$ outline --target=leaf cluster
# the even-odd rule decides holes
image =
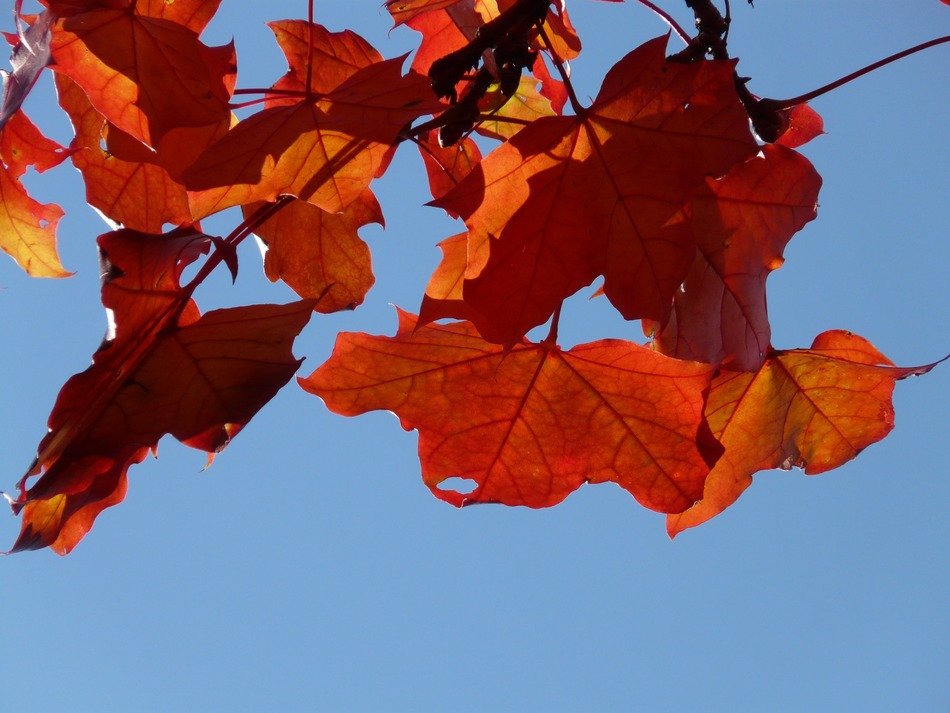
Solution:
[[[221,0],[44,0],[41,14],[26,17],[17,2],[18,33],[0,115],[0,246],[31,276],[66,277],[55,247],[60,208],[33,201],[19,181],[28,166],[43,171],[69,159],[84,177],[88,201],[115,226],[96,240],[102,264],[102,300],[113,325],[87,369],[66,381],[49,418],[49,430],[10,504],[23,522],[12,551],[49,547],[64,555],[82,539],[102,510],[124,499],[129,468],[144,459],[165,433],[214,457],[298,371],[292,343],[314,314],[355,309],[374,283],[369,252],[358,231],[384,218],[371,183],[386,172],[395,151],[419,150],[435,205],[463,223],[465,230],[440,242],[444,257],[427,284],[417,315],[401,311],[395,337],[342,333],[330,359],[298,384],[341,415],[388,409],[418,433],[422,478],[436,496],[456,506],[484,503],[548,507],[586,483],[615,482],[647,508],[666,514],[670,535],[704,522],[734,503],[759,470],[797,466],[812,474],[837,467],[892,430],[894,382],[934,367],[897,368],[865,339],[842,330],[826,332],[802,349],[773,348],[765,285],[791,238],[816,216],[821,177],[797,148],[822,132],[821,118],[803,101],[762,99],[752,94],[727,49],[730,19],[709,2],[692,1],[697,29],[684,50],[671,53],[663,36],[632,50],[610,69],[590,106],[579,102],[566,67],[582,50],[565,5],[544,0],[389,0],[392,20],[419,32],[420,43],[406,72],[406,57],[386,58],[354,31],[331,32],[312,18],[269,23],[289,68],[267,88],[237,88],[235,46],[209,46],[200,38]],[[250,305],[200,312],[193,292],[218,267],[238,273],[238,245],[253,234],[266,245],[264,274],[291,287],[301,299],[288,305]],[[600,304],[642,324],[648,344],[607,338],[565,350],[556,343],[565,300],[599,281]],[[48,66],[54,72],[58,99],[76,131],[68,148],[43,136],[20,109],[24,98]],[[207,234],[201,221],[237,207],[244,219],[226,236]],[[443,487],[454,476],[476,482],[469,494]],[[548,336],[533,342],[528,333],[545,324]]]

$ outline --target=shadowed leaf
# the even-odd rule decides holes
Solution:
[[[771,332],[767,315],[765,285],[768,274],[782,265],[784,248],[795,233],[816,216],[820,177],[808,161],[793,151],[780,146],[764,145],[761,154],[735,166],[722,180],[707,179],[691,202],[690,220],[698,247],[692,268],[674,297],[672,317],[664,329],[654,322],[644,322],[646,333],[656,330],[655,345],[663,353],[680,358],[717,363],[734,370],[757,370],[770,348]]]
[[[314,302],[304,301],[284,306],[264,305],[216,310],[200,316],[187,291],[177,286],[181,271],[209,247],[209,237],[183,229],[162,237],[125,230],[101,235],[100,246],[106,258],[102,301],[113,314],[115,326],[93,357],[93,366],[67,380],[50,415],[48,435],[41,441],[35,465],[21,481],[13,509],[23,514],[21,533],[12,551],[49,546],[62,555],[69,551],[88,530],[98,512],[122,498],[128,466],[141,461],[166,432],[186,444],[212,453],[221,449],[298,369],[300,362],[291,355],[292,341],[309,319]],[[27,488],[27,480],[37,475],[39,479]]]

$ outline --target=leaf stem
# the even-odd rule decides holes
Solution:
[[[182,287],[183,294],[190,296],[199,285],[223,262],[227,261],[230,254],[232,254],[239,244],[250,235],[262,224],[278,212],[293,200],[293,196],[285,195],[280,197],[274,202],[266,203],[245,219],[229,234],[209,257],[189,283]],[[182,301],[183,308],[186,301]]]
[[[552,345],[556,345],[558,333],[559,322],[563,305],[563,300],[555,310],[553,314],[550,328],[548,334],[543,341],[544,344]]]
[[[308,52],[306,68],[306,79],[305,86],[307,100],[311,99],[311,91],[313,55],[314,35],[313,10],[313,0],[308,0]]]
[[[670,14],[649,0],[636,0],[642,5],[646,7],[652,11],[662,19],[687,45],[691,42],[691,38],[681,26],[676,21]]]
[[[306,96],[304,92],[296,89],[264,88],[248,88],[244,89],[236,89],[232,95],[265,94],[298,97],[302,97]]]
[[[762,100],[775,108],[786,109],[810,101],[847,83],[879,68],[925,49],[944,43],[950,42],[950,35],[930,40],[884,58],[821,87],[796,97],[780,100],[768,99]]]
[[[575,92],[569,76],[565,68],[564,63],[557,54],[552,43],[543,27],[543,23],[537,22],[536,26],[540,36],[546,45],[553,62],[565,85],[569,100],[574,111],[579,117],[586,112],[586,108],[580,103]]]

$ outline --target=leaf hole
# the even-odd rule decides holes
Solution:
[[[453,491],[463,495],[467,495],[473,492],[478,486],[477,482],[471,479],[453,476],[442,480],[438,485],[439,489],[445,491]]]

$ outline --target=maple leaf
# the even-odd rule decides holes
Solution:
[[[484,318],[476,324],[486,340],[509,344],[548,319],[561,301],[603,273],[605,294],[627,319],[643,317],[666,322],[675,292],[686,275],[695,254],[695,241],[683,207],[706,176],[719,176],[757,151],[745,111],[734,93],[732,62],[666,63],[664,38],[656,38],[630,53],[610,70],[594,104],[577,117],[541,117],[488,155],[460,185],[434,204],[462,215],[470,232],[469,263],[463,298]]]
[[[156,147],[168,132],[176,128],[215,125],[228,119],[230,94],[227,78],[234,74],[234,46],[209,47],[200,42],[195,27],[201,27],[207,11],[199,12],[193,2],[177,11],[166,11],[165,2],[133,3],[117,7],[112,3],[94,3],[90,6],[67,3],[54,6],[59,15],[52,32],[52,55],[56,71],[66,74],[82,88],[95,108],[117,127],[149,146]],[[179,24],[178,19],[184,19],[192,25]]]
[[[885,437],[894,427],[894,412],[891,397],[896,380],[929,372],[935,364],[910,368],[896,367],[864,338],[839,329],[818,335],[810,348],[774,352],[756,372],[722,371],[713,382],[705,412],[711,428],[726,450],[707,478],[703,498],[685,512],[668,517],[668,531],[671,536],[702,523],[723,511],[752,483],[752,474],[765,469],[801,467],[807,475],[830,471],[856,456],[861,450]]]
[[[315,310],[324,314],[357,307],[374,283],[369,248],[358,236],[358,229],[370,223],[384,224],[382,212],[372,192],[367,190],[341,213],[329,213],[303,201],[294,200],[254,230],[267,246],[264,265],[266,274],[273,282],[280,278],[302,297],[316,299]],[[244,206],[245,217],[251,216],[261,203]]]
[[[667,355],[713,363],[735,370],[757,370],[770,348],[771,333],[767,315],[765,283],[769,272],[782,264],[784,247],[795,233],[816,216],[817,200],[821,179],[810,163],[794,151],[775,145],[765,145],[760,155],[737,165],[721,180],[709,178],[693,197],[690,208],[691,223],[698,247],[692,268],[674,297],[672,317],[665,327],[646,320],[643,328],[648,334],[655,331],[654,345]]]
[[[418,326],[413,315],[399,311],[399,331],[394,338],[341,333],[330,359],[309,377],[297,379],[304,389],[321,397],[332,411],[350,416],[381,408],[395,412],[406,429],[418,428],[423,480],[437,497],[457,506],[487,502],[544,507],[556,504],[584,483],[616,482],[647,507],[664,512],[678,512],[692,505],[720,449],[708,433],[702,414],[711,366],[671,359],[631,343],[608,339],[563,351],[551,343],[519,343],[508,352],[481,339],[470,323]],[[469,496],[438,487],[450,477],[473,479],[478,486]]]
[[[308,321],[314,302],[306,300],[288,305],[259,305],[211,311],[201,317],[187,290],[178,286],[181,271],[209,247],[210,237],[181,228],[163,237],[123,230],[101,236],[99,242],[106,261],[102,301],[114,316],[115,328],[95,354],[90,368],[70,378],[62,389],[49,419],[49,432],[39,445],[36,463],[20,483],[14,510],[22,514],[21,533],[11,551],[49,546],[64,555],[85,535],[99,511],[123,498],[128,467],[142,460],[166,432],[186,444],[210,452],[218,452],[291,377],[301,363],[290,352],[293,339]],[[27,489],[27,479],[39,475],[38,480]]]
[[[302,90],[306,88],[309,68],[310,91],[319,94],[329,93],[355,74],[360,70],[385,59],[372,45],[353,31],[332,32],[320,25],[313,25],[301,20],[283,20],[268,23],[289,65],[287,76],[277,86]]]
[[[228,207],[259,201],[273,201],[280,195],[291,195],[307,201],[328,212],[339,212],[359,197],[388,160],[390,148],[404,127],[415,118],[442,108],[433,98],[423,77],[413,74],[401,75],[402,58],[370,62],[347,75],[343,82],[328,92],[306,92],[302,85],[300,98],[283,98],[234,126],[224,137],[209,147],[182,177],[193,193],[192,205],[199,218]],[[325,54],[313,54],[312,77],[320,77]],[[340,55],[342,42],[320,42],[315,45]],[[330,35],[326,29],[314,24],[314,35]],[[331,74],[339,72],[342,63],[333,59]],[[297,61],[298,54],[296,50],[288,51],[288,61]],[[306,69],[294,68],[291,75],[302,75]],[[347,59],[354,57],[347,44]],[[288,88],[286,76],[280,86]]]

